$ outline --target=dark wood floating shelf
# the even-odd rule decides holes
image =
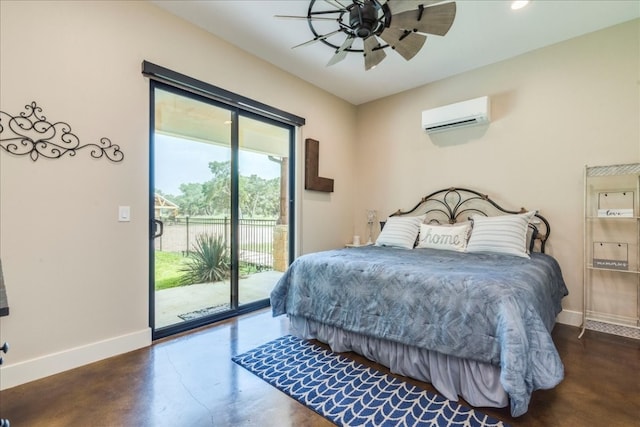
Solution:
[[[329,178],[319,177],[319,141],[309,138],[305,139],[305,189],[310,190],[326,192],[334,192],[334,180]]]

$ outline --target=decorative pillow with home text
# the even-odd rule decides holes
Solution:
[[[471,223],[467,223],[460,225],[446,226],[442,226],[426,224],[421,224],[418,241],[416,248],[429,248],[450,250],[462,252],[466,251],[467,244],[471,228]]]

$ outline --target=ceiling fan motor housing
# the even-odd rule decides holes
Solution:
[[[377,32],[379,23],[378,8],[373,0],[367,0],[361,3],[354,2],[351,6],[349,13],[349,23],[356,36],[365,39]]]

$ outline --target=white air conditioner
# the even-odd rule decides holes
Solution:
[[[422,127],[428,133],[434,133],[459,128],[489,123],[490,119],[490,103],[488,95],[477,98],[448,105],[428,110],[422,111]]]

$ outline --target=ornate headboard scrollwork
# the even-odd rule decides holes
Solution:
[[[460,222],[467,221],[471,215],[477,214],[485,216],[495,216],[509,214],[518,214],[528,212],[523,206],[518,211],[506,209],[499,205],[487,195],[470,189],[453,187],[434,192],[424,197],[411,209],[407,211],[398,210],[389,216],[426,215],[425,223],[444,224],[454,224]],[[529,251],[545,252],[545,245],[550,233],[550,225],[546,218],[537,212],[529,225],[532,235]]]

